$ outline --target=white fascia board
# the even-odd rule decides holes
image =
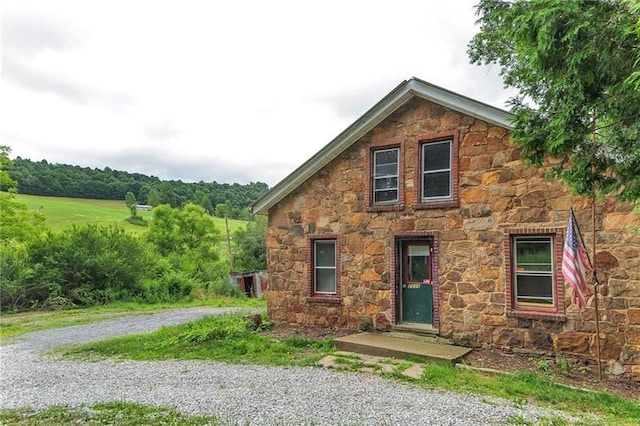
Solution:
[[[462,113],[512,131],[512,121],[513,115],[506,111],[456,93],[416,78],[413,78],[408,85],[409,90],[413,90],[416,96],[420,97]]]

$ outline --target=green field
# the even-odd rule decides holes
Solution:
[[[76,225],[90,224],[103,225],[119,225],[129,232],[138,233],[144,232],[147,228],[140,226],[133,225],[125,221],[130,213],[123,200],[98,200],[60,197],[37,196],[18,194],[17,200],[26,204],[28,208],[39,211],[46,216],[46,225],[53,230],[61,230]],[[245,226],[247,222],[239,220],[229,219],[229,228],[231,233],[240,228]],[[213,217],[216,225],[222,236],[226,234],[225,223],[224,219]],[[138,212],[138,214],[146,219],[152,218],[152,212]]]

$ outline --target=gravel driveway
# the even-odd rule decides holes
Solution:
[[[225,313],[235,310],[228,308],[192,308],[167,311],[151,315],[132,316],[84,325],[35,332],[24,335],[0,347],[1,379],[0,408],[15,408],[23,406],[42,408],[57,404],[79,405],[111,401],[126,401],[159,406],[174,407],[185,413],[213,414],[232,423],[259,425],[322,424],[405,425],[495,425],[516,417],[534,421],[541,416],[555,416],[559,413],[499,400],[441,391],[430,391],[412,385],[390,381],[373,375],[339,372],[320,368],[274,367],[235,365],[203,361],[155,361],[151,362],[110,360],[95,362],[61,360],[46,356],[40,352],[56,347],[134,333],[150,332],[163,326],[186,322],[205,316]]]

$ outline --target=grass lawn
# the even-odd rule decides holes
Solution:
[[[127,426],[150,425],[173,425],[188,426],[205,425],[209,426],[228,425],[228,422],[220,421],[214,416],[207,416],[185,415],[172,408],[154,407],[131,403],[121,402],[114,402],[105,404],[87,405],[76,407],[56,406],[40,411],[26,408],[0,411],[0,424],[6,425],[29,426],[45,425],[56,426],[79,425],[110,425]]]
[[[118,302],[107,305],[89,308],[54,311],[34,311],[12,314],[0,314],[0,341],[29,332],[52,328],[56,328],[77,325],[130,315],[152,314],[161,310],[202,306],[215,307],[238,307],[265,308],[265,299],[249,298],[216,298],[214,299],[199,299],[186,302],[167,304],[143,304],[132,302]]]
[[[18,194],[17,200],[26,204],[28,208],[39,211],[46,216],[46,225],[51,229],[57,231],[76,225],[90,224],[103,225],[119,225],[129,232],[140,233],[145,231],[147,227],[132,225],[124,220],[131,214],[122,200],[100,200],[73,198],[41,196]],[[229,227],[231,233],[240,228],[245,226],[247,222],[239,220],[229,219]],[[222,236],[226,235],[225,219],[214,217],[215,224]],[[150,219],[154,213],[141,211],[137,214],[146,219]]]

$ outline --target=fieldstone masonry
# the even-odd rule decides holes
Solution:
[[[396,322],[396,298],[394,236],[428,231],[436,235],[438,246],[437,318],[439,335],[459,344],[545,354],[560,352],[593,360],[595,356],[595,312],[592,298],[587,309],[581,312],[570,302],[571,290],[564,287],[564,313],[558,318],[512,316],[507,312],[504,246],[504,230],[509,228],[542,229],[566,227],[569,210],[573,206],[587,246],[591,250],[591,201],[573,196],[560,184],[544,180],[541,171],[523,164],[517,148],[510,144],[507,130],[418,98],[413,98],[276,205],[269,210],[268,257],[269,284],[267,302],[270,321],[355,329],[372,327],[385,329]],[[613,371],[626,371],[640,381],[640,235],[629,228],[640,223],[631,205],[605,199],[596,206],[597,252],[595,259],[601,282],[599,305],[602,357]],[[450,132],[458,137],[458,204],[439,208],[425,208],[418,203],[418,137]],[[401,204],[395,208],[379,211],[369,205],[370,148],[391,144],[401,145]],[[316,298],[311,295],[310,236],[336,235],[339,241],[339,295],[335,298]]]

